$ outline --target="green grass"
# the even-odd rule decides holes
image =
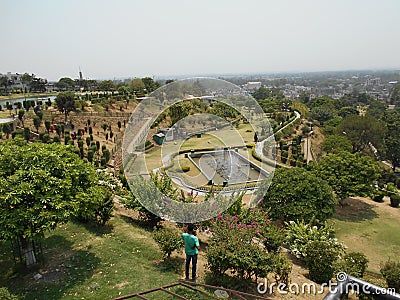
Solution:
[[[364,200],[349,199],[350,201],[349,206],[342,208],[338,207],[336,216],[333,220],[335,224],[337,238],[348,246],[348,251],[358,251],[364,253],[369,260],[368,271],[375,273],[379,273],[380,263],[387,260],[389,257],[394,260],[399,260],[400,254],[400,231],[399,229],[400,209],[390,207],[388,202],[382,203],[376,203],[371,200]]]
[[[115,215],[106,229],[101,230],[80,224],[70,223],[61,226],[47,235],[43,241],[43,248],[45,260],[44,266],[40,270],[36,269],[24,270],[24,267],[18,272],[14,266],[8,243],[0,243],[0,250],[2,254],[0,261],[0,286],[7,286],[11,292],[19,295],[23,299],[108,299],[157,287],[175,282],[181,277],[179,268],[167,270],[160,265],[161,253],[151,237],[151,232],[139,227],[127,216]],[[35,282],[32,276],[38,272],[44,274],[44,279]],[[184,263],[179,260],[174,263],[180,266]]]

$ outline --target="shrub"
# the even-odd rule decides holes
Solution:
[[[269,252],[277,252],[281,246],[282,246],[285,239],[285,238],[282,232],[278,227],[274,225],[269,225],[271,226],[267,227],[266,234],[266,238],[264,241],[264,245]]]
[[[178,231],[168,228],[159,228],[161,229],[156,229],[153,233],[153,237],[163,253],[164,258],[169,258],[172,252],[174,251],[181,250],[179,249],[184,246],[183,241],[181,236],[176,232]]]
[[[395,288],[396,292],[400,291],[400,262],[396,262],[389,260],[382,264],[381,263],[380,271],[382,275],[385,279],[389,288]]]
[[[339,257],[340,253],[337,248],[328,241],[324,240],[316,240],[311,242],[306,245],[305,250],[306,261],[309,272],[310,279],[318,283],[324,283],[329,281],[333,277],[335,270],[334,264]]]
[[[364,254],[360,252],[351,252],[346,254],[343,258],[343,260],[340,265],[341,271],[343,271],[350,275],[361,278],[363,277],[366,269],[367,268],[368,260]]]
[[[5,300],[18,300],[19,298],[15,295],[11,294],[6,287],[0,287],[0,299]]]
[[[391,206],[396,208],[399,207],[400,201],[400,195],[396,193],[397,194],[391,194],[390,197],[390,204]]]
[[[190,170],[190,166],[186,165],[182,165],[184,166],[181,166],[181,170],[184,172],[188,172]]]
[[[286,240],[289,246],[289,249],[293,255],[294,255],[298,258],[307,259],[307,249],[312,242],[319,241],[323,241],[338,253],[342,253],[345,249],[345,245],[337,241],[333,227],[329,225],[319,226],[321,227],[313,226],[311,221],[308,225],[302,221],[298,221],[296,222],[292,221],[284,224],[287,226],[286,235]]]

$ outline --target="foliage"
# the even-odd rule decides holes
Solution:
[[[353,154],[349,152],[343,151],[337,154],[329,154],[322,158],[319,164],[315,169],[315,173],[323,179],[326,180],[335,192],[339,199],[345,199],[350,196],[368,196],[373,190],[373,185],[379,176],[377,165],[370,157],[362,156],[358,153]]]
[[[180,250],[183,246],[183,242],[182,238],[178,232],[177,231],[170,228],[162,227],[164,228],[155,229],[153,233],[153,237],[163,253],[164,257],[165,257],[169,258],[172,252]]]
[[[131,195],[128,199],[124,199],[124,205],[126,208],[133,209],[139,212],[141,219],[147,222],[152,227],[157,225],[161,221],[160,217],[147,209],[141,204],[139,200],[135,195],[142,195],[144,191],[144,187],[141,187],[141,190],[135,190],[131,192]],[[176,200],[178,197],[177,189],[173,187],[172,182],[169,176],[156,174],[151,173],[150,176],[153,183],[149,182],[144,182],[148,190],[152,193],[154,184],[160,192],[167,198]],[[131,186],[132,189],[136,187]]]
[[[393,112],[385,113],[384,120],[387,126],[387,132],[384,139],[386,150],[385,157],[391,161],[393,172],[400,164],[400,112],[396,111]]]
[[[56,99],[55,100],[57,107],[58,110],[65,115],[65,123],[67,122],[67,118],[70,112],[74,110],[75,110],[74,93],[70,91],[66,91],[68,92],[62,92],[58,94]]]
[[[336,114],[336,111],[333,105],[324,104],[324,105],[313,107],[310,112],[310,116],[315,120],[319,121],[322,126],[326,121],[327,121],[334,118]]]
[[[306,257],[306,261],[309,272],[310,279],[318,283],[325,283],[329,281],[333,276],[335,271],[335,263],[339,257],[340,253],[337,248],[333,247],[328,241],[322,240],[316,240],[307,244],[305,251]]]
[[[303,169],[292,168],[288,169],[280,168],[275,171],[274,177],[269,187],[268,191],[264,193],[264,184],[268,183],[267,181],[262,185],[258,191],[258,195],[264,195],[263,207],[269,209],[270,216],[274,219],[280,219],[285,221],[298,220],[304,220],[307,222],[315,216],[319,221],[323,221],[333,215],[336,203],[332,191],[327,182],[323,180],[311,172]]]
[[[21,236],[26,237],[32,237],[43,234],[47,230],[54,229],[58,223],[67,221],[77,208],[76,196],[93,185],[95,178],[94,169],[78,158],[71,148],[57,144],[44,144],[38,143],[28,144],[24,141],[17,139],[12,141],[5,142],[0,145],[0,192],[1,213],[3,217],[0,222],[1,238],[8,239]]]
[[[378,149],[382,148],[383,143],[383,139],[385,135],[386,130],[385,125],[382,121],[378,120],[373,117],[369,115],[363,116],[359,116],[351,115],[343,119],[337,130],[338,133],[345,133],[349,140],[352,142],[353,152],[362,152],[368,150],[370,143]]]
[[[361,278],[363,277],[366,270],[368,264],[368,260],[364,254],[360,252],[352,252],[345,254],[340,264],[340,271],[342,271],[346,273],[355,277]]]
[[[307,249],[311,243],[316,241],[321,242],[325,242],[331,248],[335,250],[338,254],[342,253],[345,249],[345,245],[339,242],[335,237],[335,233],[334,229],[331,225],[325,224],[321,226],[313,226],[312,223],[308,223],[308,224],[303,221],[296,222],[292,221],[291,222],[285,223],[286,227],[286,241],[292,254],[299,258],[303,259],[307,259]]]
[[[276,226],[272,224],[266,228],[266,237],[264,240],[264,245],[269,252],[278,252],[278,251],[283,244],[285,240],[285,237],[282,231]]]
[[[19,298],[17,296],[10,293],[7,288],[3,287],[0,287],[0,299],[5,300],[18,300]]]
[[[322,148],[325,152],[330,153],[337,153],[343,151],[350,151],[352,150],[352,146],[351,142],[346,136],[340,135],[330,135],[325,138],[325,139],[322,145]]]
[[[94,185],[85,192],[78,195],[79,203],[79,208],[76,214],[77,219],[82,222],[92,222],[104,226],[109,219],[111,218],[114,207],[113,202],[113,194],[108,188],[97,185]]]
[[[380,271],[382,275],[385,279],[389,288],[395,288],[397,293],[398,292],[400,291],[400,262],[396,262],[392,261],[389,258],[389,260],[382,264],[381,263]]]

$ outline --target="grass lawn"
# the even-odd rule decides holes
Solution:
[[[176,282],[181,276],[181,271],[167,270],[160,265],[161,253],[151,237],[151,233],[135,224],[135,220],[123,215],[116,214],[105,229],[101,230],[80,224],[70,223],[58,226],[57,229],[46,235],[43,244],[45,263],[41,269],[15,272],[13,261],[8,244],[0,242],[0,250],[2,254],[0,261],[0,286],[7,286],[11,292],[23,296],[22,299],[107,299],[149,289]],[[35,281],[32,276],[38,272],[43,273],[43,279]],[[175,262],[178,266],[183,266],[183,260],[177,258]],[[158,299],[156,293],[152,299]],[[163,299],[173,299],[164,296]]]
[[[369,260],[368,271],[375,273],[379,273],[379,267],[381,262],[386,261],[389,257],[393,260],[398,261],[400,256],[400,209],[390,207],[388,199],[382,203],[377,203],[369,199],[363,198],[347,199],[348,205],[342,208],[337,208],[337,212],[333,220],[335,223],[337,238],[348,246],[348,251],[358,251],[364,253]]]

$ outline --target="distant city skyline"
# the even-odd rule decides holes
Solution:
[[[0,73],[15,72],[26,72],[55,81],[62,77],[78,78],[80,67],[84,78],[97,79],[106,79],[150,76],[163,77],[222,74],[260,74],[321,71],[400,69],[398,54],[400,50],[400,24],[397,20],[397,15],[400,10],[400,0],[338,0],[332,1],[324,0],[274,1],[270,0],[228,1],[156,0],[144,1],[126,0],[104,1],[52,0],[22,1],[0,0],[0,25],[2,29],[0,51]]]

